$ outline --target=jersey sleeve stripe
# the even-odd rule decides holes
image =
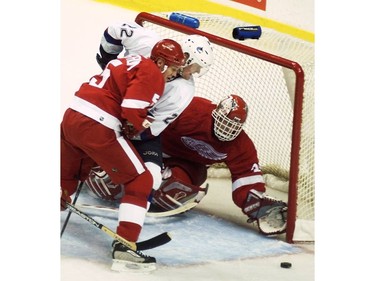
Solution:
[[[132,99],[124,99],[122,102],[121,106],[125,108],[142,109],[143,109],[149,106],[151,104],[145,101],[138,100]]]
[[[241,178],[236,180],[232,185],[232,192],[233,192],[237,189],[241,187],[246,185],[250,185],[258,183],[264,183],[264,180],[262,176],[260,175],[253,175],[255,176],[250,176]]]

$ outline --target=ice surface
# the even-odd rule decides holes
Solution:
[[[158,269],[150,274],[131,274],[137,281],[148,280],[166,280],[174,271],[179,274],[172,280],[190,280],[193,275],[195,280],[230,280],[236,276],[236,280],[274,280],[276,275],[280,281],[290,280],[290,273],[280,267],[280,262],[285,261],[292,262],[293,280],[309,281],[314,279],[314,256],[313,247],[301,247],[297,245],[288,244],[278,237],[266,237],[258,233],[256,229],[224,218],[214,208],[207,214],[205,205],[211,205],[212,200],[225,208],[227,212],[232,212],[236,208],[231,209],[228,194],[225,190],[230,188],[230,180],[208,180],[210,187],[209,192],[198,207],[188,212],[172,217],[159,218],[153,217],[146,217],[140,240],[147,239],[166,231],[170,232],[173,240],[167,244],[157,248],[145,251],[145,254],[156,257]],[[62,281],[67,281],[80,273],[80,281],[95,279],[97,275],[109,277],[108,281],[121,280],[110,269],[112,263],[111,258],[111,246],[112,238],[73,212],[61,240],[61,273]],[[117,223],[117,213],[108,211],[80,208],[87,214],[110,229],[115,230]],[[84,187],[77,201],[77,205],[84,203],[95,205],[99,204],[112,207],[117,203],[111,203],[92,197]],[[62,226],[69,211],[61,212],[61,224]],[[226,204],[218,203],[217,198],[225,200]],[[129,273],[116,273],[125,276],[129,278]],[[87,274],[82,275],[81,270],[87,271],[90,268]],[[250,273],[255,279],[247,279]],[[261,279],[254,277],[259,275]]]
[[[145,254],[156,257],[159,265],[174,266],[201,264],[216,261],[227,261],[289,254],[302,253],[301,249],[277,239],[265,237],[244,227],[217,217],[194,209],[186,213],[172,217],[160,218],[147,217],[144,226],[140,240],[146,239],[166,231],[171,233],[173,238],[171,242],[161,247],[146,251]],[[68,257],[77,257],[97,262],[111,264],[110,249],[112,238],[76,214],[72,214],[68,225],[61,240],[61,254]],[[82,209],[82,210],[107,227],[115,231],[117,224],[117,213]],[[79,196],[78,204],[82,202],[89,203],[92,198],[84,189]],[[65,222],[67,211],[61,215],[61,224]],[[91,204],[96,204],[96,200],[91,200]]]

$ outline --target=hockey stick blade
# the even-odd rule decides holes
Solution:
[[[125,239],[117,234],[107,227],[97,221],[88,215],[81,211],[69,202],[66,202],[66,207],[70,210],[96,227],[114,239],[115,239],[134,251],[151,249],[156,247],[161,246],[171,241],[171,237],[168,232],[165,232],[146,240],[138,242],[132,242]]]
[[[196,202],[189,202],[175,209],[162,212],[149,212],[148,211],[147,216],[152,217],[165,217],[177,215],[188,211],[197,206],[199,204]]]
[[[169,232],[165,232],[163,233],[162,233],[149,239],[141,241],[136,243],[137,249],[137,250],[141,251],[150,249],[161,246],[171,241],[172,239]]]

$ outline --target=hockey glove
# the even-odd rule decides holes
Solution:
[[[63,211],[67,209],[66,204],[66,202],[71,203],[72,201],[70,196],[69,196],[67,191],[65,190],[60,189],[60,210]]]
[[[138,140],[140,139],[139,134],[150,127],[152,123],[155,119],[153,116],[149,115],[147,115],[147,117],[143,120],[142,124],[143,130],[139,131],[136,130],[131,122],[127,121],[125,123],[122,130],[123,130],[123,135],[129,139],[132,140]]]
[[[123,129],[122,127],[123,136],[129,138],[127,139],[132,139],[138,133],[136,129],[135,129],[133,124],[128,121],[127,120],[124,124]]]
[[[99,65],[100,66],[103,71],[104,69],[108,63],[110,61],[117,58],[118,54],[110,54],[105,51],[101,45],[100,46],[99,51],[100,49],[100,54],[97,53],[96,56],[96,60]]]

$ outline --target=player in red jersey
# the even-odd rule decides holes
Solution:
[[[186,58],[186,64],[180,70],[177,76],[166,84],[163,95],[154,106],[150,109],[149,113],[154,117],[154,120],[148,129],[143,131],[137,138],[130,139],[153,176],[153,191],[158,189],[162,181],[161,171],[163,166],[162,151],[160,138],[160,134],[188,105],[194,96],[195,90],[195,77],[200,77],[208,71],[213,62],[214,57],[213,48],[209,40],[203,36],[192,34],[183,37],[180,43]],[[121,23],[116,23],[107,27],[102,35],[98,52],[95,57],[102,70],[112,60],[122,56],[124,54],[139,54],[148,57],[151,50],[150,45],[159,40],[159,35],[151,29],[145,28],[134,22],[129,21],[125,21]],[[88,187],[89,194],[107,201],[117,201],[121,198],[124,191],[124,186],[113,184],[109,176],[100,166],[96,166],[92,170],[84,185]]]
[[[150,109],[149,113],[154,117],[154,120],[148,129],[144,131],[136,138],[132,138],[132,143],[135,147],[153,176],[153,190],[159,189],[162,180],[161,171],[163,164],[160,134],[187,106],[194,96],[195,90],[195,76],[199,77],[206,73],[213,62],[213,49],[211,43],[206,37],[192,34],[184,37],[180,43],[186,58],[186,64],[181,69],[176,78],[166,84],[163,95],[154,106]],[[106,28],[101,38],[99,49],[96,59],[100,67],[104,69],[108,62],[123,55],[138,54],[148,57],[151,51],[151,45],[158,41],[159,35],[154,31],[131,21],[123,21],[125,22],[112,24]],[[90,190],[90,194],[109,201],[116,201],[123,196],[120,192],[124,192],[124,186],[119,186],[112,183],[110,178],[100,166],[96,166],[92,170],[85,184]]]
[[[200,187],[207,178],[207,168],[216,163],[225,163],[231,173],[233,202],[249,217],[249,222],[258,221],[267,217],[272,225],[262,232],[271,234],[284,232],[286,226],[285,215],[287,208],[284,202],[276,200],[265,195],[265,184],[259,164],[256,147],[251,139],[242,128],[247,116],[248,107],[244,100],[237,95],[229,95],[217,105],[206,99],[199,97],[194,97],[191,103],[178,118],[165,129],[161,135],[165,167],[162,186],[155,192],[151,207],[158,208],[162,211],[166,211],[177,208],[195,196],[199,196]]]
[[[152,116],[147,114],[149,108],[153,106],[162,95],[164,90],[165,82],[177,75],[179,68],[185,64],[185,58],[181,47],[176,41],[165,39],[158,42],[152,49],[150,59],[139,55],[130,55],[124,58],[112,60],[99,75],[95,75],[76,92],[71,105],[65,112],[61,125],[61,208],[66,209],[65,201],[71,202],[70,196],[76,191],[78,182],[85,180],[94,164],[98,164],[106,170],[115,184],[126,184],[126,194],[121,198],[118,217],[119,221],[116,232],[122,237],[132,242],[137,241],[143,225],[147,204],[147,200],[152,188],[152,176],[143,163],[142,159],[126,136],[136,136],[152,124]],[[155,264],[155,258],[145,256],[141,253],[134,252],[117,241],[113,246],[113,258],[137,264]]]

